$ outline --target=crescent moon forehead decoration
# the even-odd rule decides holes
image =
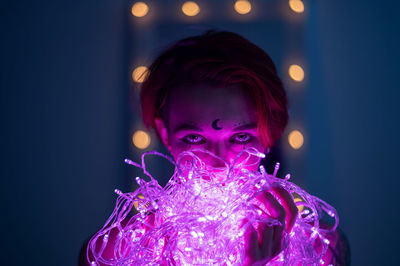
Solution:
[[[212,125],[211,125],[213,129],[217,130],[221,130],[223,128],[219,126],[218,123],[220,120],[221,119],[215,119],[212,123]]]

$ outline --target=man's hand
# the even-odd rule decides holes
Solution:
[[[291,195],[284,188],[276,187],[267,192],[264,192],[256,196],[257,204],[260,209],[268,216],[279,221],[282,225],[268,226],[264,223],[259,223],[257,230],[251,225],[247,227],[244,235],[245,241],[245,255],[246,253],[245,265],[263,265],[272,259],[282,251],[282,239],[284,229],[288,234],[291,231],[296,219],[298,212],[298,210]]]

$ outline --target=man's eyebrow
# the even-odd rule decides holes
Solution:
[[[250,129],[257,129],[257,123],[251,123],[243,125],[242,125],[234,128],[233,131],[249,130]]]
[[[200,128],[192,124],[188,123],[181,123],[183,124],[179,124],[174,130],[173,128],[173,134],[177,133],[179,131],[196,131],[200,132],[204,131]]]

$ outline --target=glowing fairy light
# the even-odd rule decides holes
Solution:
[[[147,133],[143,131],[139,130],[135,132],[132,138],[133,143],[137,148],[141,149],[145,149],[150,145],[151,139],[148,133]]]
[[[148,73],[148,68],[145,66],[137,66],[132,73],[132,78],[134,82],[140,83],[144,82],[147,77]]]
[[[304,3],[300,0],[289,0],[289,5],[292,10],[297,13],[301,13],[304,12]]]
[[[296,203],[301,202],[303,201],[299,198],[295,197],[294,199],[294,203],[295,202],[297,207],[300,213],[301,212],[302,212],[304,208],[304,206]]]
[[[196,2],[192,1],[186,1],[182,6],[182,11],[185,15],[190,16],[195,16],[200,12],[200,8]]]
[[[246,14],[250,12],[251,10],[251,3],[249,1],[245,0],[237,0],[234,5],[234,9],[235,9],[237,13],[242,14]]]
[[[295,193],[303,199],[304,211],[300,212],[290,233],[283,232],[283,251],[270,261],[273,265],[318,265],[328,249],[329,241],[325,236],[336,229],[339,220],[335,209],[320,199],[309,194],[286,179],[282,179],[266,173],[264,168],[260,166],[260,172],[244,171],[244,167],[255,161],[250,157],[259,156],[259,152],[252,148],[241,151],[237,158],[248,157],[231,165],[226,165],[225,169],[212,169],[191,151],[182,153],[176,163],[166,156],[156,152],[143,153],[141,165],[126,159],[125,162],[142,169],[148,180],[136,177],[139,187],[136,191],[125,193],[115,190],[118,196],[115,209],[100,231],[89,240],[87,256],[92,265],[177,265],[244,265],[244,236],[245,226],[263,223],[267,226],[281,226],[280,222],[265,215],[259,215],[260,209],[254,205],[253,199],[255,194],[269,190],[273,186],[279,185],[290,193]],[[157,155],[165,158],[175,165],[176,171],[165,187],[161,187],[148,171],[144,162],[147,155]],[[335,220],[335,225],[330,229],[319,228],[319,221],[323,212],[329,212]],[[109,236],[115,229],[119,232],[113,241],[109,241]],[[136,201],[138,214],[129,216]],[[248,222],[244,227],[238,226],[245,217]],[[262,184],[257,190],[255,184]],[[105,252],[105,247],[113,252]],[[187,178],[190,172],[193,178]],[[211,156],[218,157],[207,152]]]
[[[132,5],[131,12],[134,16],[139,17],[144,17],[148,12],[149,8],[147,4],[143,2],[136,2],[133,6]]]
[[[298,82],[301,82],[304,78],[304,71],[302,67],[294,64],[289,67],[289,74],[292,79]]]
[[[299,149],[303,146],[304,140],[304,138],[301,132],[297,130],[293,130],[293,131],[289,133],[288,137],[288,141],[290,145],[293,149]]]

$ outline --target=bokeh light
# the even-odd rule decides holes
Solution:
[[[132,78],[134,82],[140,83],[144,82],[147,76],[148,72],[148,68],[145,66],[137,66],[132,73]]]
[[[304,207],[304,205],[297,205],[298,211],[301,212],[303,211]],[[296,197],[295,196],[294,201],[295,203],[304,201],[300,198]]]
[[[304,12],[304,3],[300,0],[289,0],[289,5],[292,10],[297,13],[301,13]]]
[[[301,82],[304,78],[304,71],[302,67],[298,65],[291,65],[289,68],[289,74],[292,79],[298,82]]]
[[[197,3],[196,3],[192,1],[186,1],[182,6],[182,11],[185,15],[189,16],[193,16],[197,15],[200,11],[200,8]]]
[[[251,10],[251,3],[249,1],[245,0],[237,0],[234,5],[234,9],[240,14],[246,14],[250,12]]]
[[[132,7],[131,12],[134,16],[138,17],[142,17],[146,15],[147,14],[149,9],[147,4],[143,2],[136,2]]]
[[[301,132],[297,130],[293,130],[288,136],[288,141],[290,145],[293,149],[299,149],[303,146],[304,140],[304,138]]]
[[[145,149],[150,145],[151,139],[149,135],[149,134],[144,131],[140,130],[137,130],[133,135],[132,139],[133,143],[137,148],[141,149]]]

